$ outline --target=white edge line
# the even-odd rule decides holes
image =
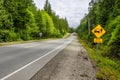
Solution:
[[[42,44],[37,44],[39,45],[28,46],[24,48],[28,48],[35,47],[40,45]]]
[[[63,44],[59,46],[53,50],[44,55],[37,59],[31,62],[24,66],[13,72],[2,78],[0,80],[4,80],[10,77],[16,73],[24,69],[32,64],[45,57],[53,52],[58,49],[62,47],[64,46],[62,45],[66,45],[70,43],[71,41],[68,42]]]

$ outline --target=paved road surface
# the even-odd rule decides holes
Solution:
[[[0,49],[0,80],[12,80],[17,76],[18,76],[16,80],[20,80],[22,79],[21,76],[20,78],[18,74],[20,71],[22,75],[23,73],[21,71],[25,69],[28,70],[25,68],[29,67],[29,70],[28,71],[30,71],[30,69],[32,69],[31,71],[34,70],[32,71],[34,72],[30,72],[26,73],[25,77],[23,74],[22,78],[26,80],[27,80],[26,75],[32,75],[30,76],[34,75],[30,73],[32,73],[35,72],[36,68],[39,67],[37,61],[40,60],[41,60],[43,61],[38,61],[40,62],[40,65],[45,65],[49,60],[56,55],[59,51],[66,47],[69,43],[77,37],[73,36],[68,37],[70,38],[64,39],[54,40],[39,42],[26,43],[22,44],[18,44],[7,46],[1,46]],[[50,56],[48,56],[48,57],[45,56],[49,55],[49,54],[53,54],[52,57]],[[44,60],[41,59],[44,58],[45,59]],[[47,61],[47,57],[49,59]],[[37,66],[37,67],[35,66],[36,64]],[[44,66],[40,66],[42,67]],[[32,66],[34,67],[31,67]],[[34,69],[35,67],[35,70]]]
[[[79,42],[78,40],[73,40],[75,41],[71,41],[73,42],[71,43],[63,50],[50,61],[30,79],[31,80],[96,80],[95,77],[95,73],[96,75],[95,69],[92,64],[91,61],[88,56],[87,52],[84,48]]]

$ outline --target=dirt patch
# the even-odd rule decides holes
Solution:
[[[95,80],[95,69],[93,67],[85,49],[82,46],[76,39],[75,41],[74,41],[67,47],[56,56],[47,64],[30,79],[32,80]]]

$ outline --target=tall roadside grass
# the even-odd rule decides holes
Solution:
[[[99,47],[97,51],[96,49],[96,45],[92,46],[90,46],[92,45],[88,43],[83,40],[79,39],[80,42],[87,51],[89,56],[91,59],[93,63],[93,65],[95,65],[97,71],[96,76],[97,79],[100,80],[120,80],[120,61],[118,60],[111,59],[108,57],[104,55],[107,54],[107,49],[108,51],[107,47],[106,47],[103,45],[99,44]]]

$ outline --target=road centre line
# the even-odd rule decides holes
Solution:
[[[69,41],[68,42],[61,45],[49,52],[37,59],[31,62],[24,66],[13,72],[2,78],[0,80],[4,80],[10,77],[16,73],[22,70],[36,62],[50,54],[58,49],[63,47],[63,46],[68,44],[73,40]]]

